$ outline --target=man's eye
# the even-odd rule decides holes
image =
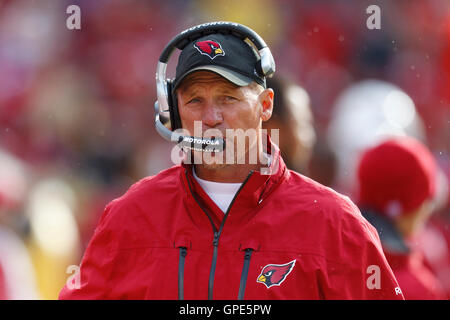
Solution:
[[[225,96],[225,100],[228,101],[233,101],[237,100],[235,97],[231,96]]]
[[[187,104],[198,103],[200,100],[198,98],[195,98],[188,100]]]

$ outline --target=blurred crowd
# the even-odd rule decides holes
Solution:
[[[424,144],[430,151],[438,166],[433,212],[422,229],[409,240],[424,256],[424,262],[439,283],[443,292],[450,298],[450,215],[449,196],[450,162],[450,3],[445,0],[414,1],[276,0],[234,0],[222,1],[194,0],[147,1],[129,0],[68,0],[60,1],[2,0],[0,4],[0,299],[54,299],[78,263],[106,204],[126,191],[133,182],[173,165],[170,154],[173,147],[156,134],[153,124],[153,104],[156,98],[155,70],[159,55],[169,40],[187,27],[213,20],[235,21],[251,27],[266,40],[275,58],[280,89],[275,90],[275,110],[281,103],[281,88],[285,87],[283,104],[300,104],[294,107],[280,108],[273,128],[287,121],[280,135],[281,151],[290,167],[358,201],[357,163],[362,152],[386,136],[410,136]],[[67,6],[77,4],[81,10],[81,30],[71,30],[66,27]],[[381,29],[370,30],[365,24],[369,16],[365,8],[376,3],[381,9]],[[175,57],[169,63],[168,73],[174,74]]]

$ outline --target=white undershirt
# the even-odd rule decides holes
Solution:
[[[225,214],[234,196],[240,187],[242,183],[222,183],[204,180],[199,178],[196,174],[193,168],[193,175],[203,189],[208,195]]]

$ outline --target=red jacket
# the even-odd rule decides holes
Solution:
[[[205,193],[192,175],[192,167],[184,164],[173,167],[154,176],[143,179],[134,185],[121,197],[111,202],[106,208],[83,257],[80,268],[80,288],[63,287],[59,299],[243,299],[403,299],[396,280],[384,256],[377,232],[362,216],[356,206],[348,199],[308,178],[286,168],[277,148],[273,146],[275,159],[270,168],[272,175],[264,175],[257,171],[250,173],[233,200],[225,215]]]

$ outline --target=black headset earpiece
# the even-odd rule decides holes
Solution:
[[[264,73],[262,66],[261,60],[258,60],[255,67],[256,72],[262,77],[266,77],[266,75]]]
[[[177,129],[182,128],[181,121],[181,119],[179,115],[178,104],[177,94],[176,93],[173,89],[173,84],[172,80],[168,80],[166,86],[167,84],[167,95],[169,108],[170,118],[170,123],[172,131],[176,130]]]

